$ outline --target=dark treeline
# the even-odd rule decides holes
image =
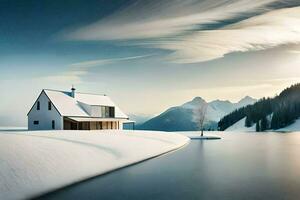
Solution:
[[[246,128],[255,125],[257,131],[262,131],[270,129],[277,129],[285,127],[293,123],[296,119],[300,117],[300,84],[298,83],[284,90],[277,96],[273,98],[263,98],[254,104],[236,110],[221,119],[218,124],[218,129],[222,131],[226,129],[235,123],[242,119],[246,117],[245,124]]]

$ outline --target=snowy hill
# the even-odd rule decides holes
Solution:
[[[247,127],[253,127],[255,124],[255,131],[259,132],[268,131],[299,131],[300,129],[299,121],[300,115],[300,83],[291,86],[283,90],[280,94],[275,96],[271,98],[262,98],[258,101],[252,105],[238,109],[225,116],[219,121],[218,125],[218,129],[222,131],[234,129],[239,126],[243,125]],[[245,105],[244,101],[240,101],[241,105]],[[241,123],[241,119],[244,119],[244,124]],[[247,97],[244,99],[247,104]]]
[[[246,117],[242,119],[237,122],[225,130],[225,131],[240,132],[251,132],[255,131],[255,125],[254,125],[250,127],[245,127],[245,123]]]
[[[228,128],[224,131],[239,132],[252,132],[256,131],[255,126],[256,125],[254,125],[250,127],[245,127],[245,121],[246,117],[245,117]],[[297,119],[294,123],[290,125],[280,129],[274,130],[269,130],[269,131],[286,132],[292,132],[299,131],[300,129],[300,119]]]
[[[300,129],[300,119],[296,119],[298,120],[294,120],[296,121],[292,124],[283,128],[276,130],[279,131],[288,132],[299,131]]]
[[[147,159],[157,156],[170,151],[178,149],[189,142],[189,138],[178,134],[168,134],[160,132],[132,131],[62,131],[10,132],[0,131],[0,200],[21,199],[29,199],[36,196],[71,184],[80,181]]]
[[[147,130],[174,131],[192,131],[199,130],[199,127],[195,117],[197,109],[204,106],[207,106],[207,109],[205,123],[205,129],[217,129],[217,122],[224,116],[236,109],[256,102],[256,99],[247,96],[236,103],[233,103],[229,101],[215,100],[207,103],[204,99],[200,97],[196,97],[191,101],[185,103],[180,106],[170,108],[161,114],[147,121],[143,124],[137,127],[138,129]]]

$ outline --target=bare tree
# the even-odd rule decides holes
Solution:
[[[195,111],[195,115],[197,122],[198,124],[199,122],[199,127],[201,131],[201,136],[203,136],[204,126],[205,119],[207,111],[207,107],[208,107],[207,103],[204,103],[200,105]]]

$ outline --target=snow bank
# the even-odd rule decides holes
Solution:
[[[0,199],[26,199],[88,178],[95,176],[147,159],[154,157],[181,147],[189,142],[188,138],[179,134],[159,132],[141,131],[51,131],[29,132],[13,132],[0,132]]]
[[[225,131],[229,131],[236,132],[236,131],[243,132],[251,132],[255,131],[255,125],[254,125],[250,127],[245,127],[245,123],[246,117],[245,117],[226,129]]]

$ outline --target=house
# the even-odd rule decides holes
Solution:
[[[70,92],[45,89],[42,91],[27,115],[28,117],[28,130],[89,130],[112,129],[123,129],[123,124],[127,127],[135,127],[127,124],[132,124],[133,122],[129,120],[128,116],[122,112],[120,108],[114,104],[112,100],[107,95],[90,94],[75,92],[75,88],[72,88]]]

